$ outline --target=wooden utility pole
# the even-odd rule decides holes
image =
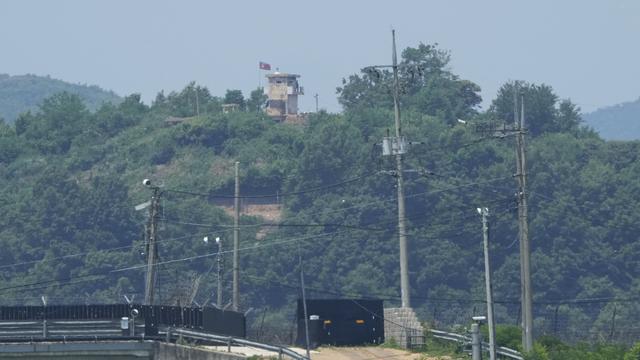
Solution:
[[[233,263],[233,283],[232,308],[235,312],[239,310],[239,253],[238,255],[239,247],[239,227],[240,205],[240,195],[239,172],[239,162],[235,161],[235,185],[234,208],[234,218]]]
[[[147,254],[147,267],[145,283],[145,299],[144,303],[147,305],[153,305],[156,280],[157,276],[156,269],[156,265],[158,254],[156,245],[157,237],[157,219],[159,214],[160,198],[161,194],[160,190],[156,185],[152,189],[153,193],[149,210],[149,221],[146,232]]]
[[[489,346],[490,360],[496,360],[495,320],[494,315],[493,293],[491,268],[490,264],[489,243],[489,221],[488,223],[489,212],[489,208],[478,208],[479,213],[482,215],[483,235],[484,260],[485,264],[485,283],[487,307],[487,321],[489,336]]]
[[[524,96],[520,94],[521,105],[520,118],[518,122],[517,101],[517,87],[514,87],[514,98],[516,99],[514,107],[514,124],[518,130],[516,136],[516,150],[518,191],[517,195],[518,205],[518,219],[520,242],[521,285],[522,318],[523,334],[522,343],[524,352],[532,351],[533,347],[533,322],[532,299],[531,273],[530,262],[530,245],[528,233],[528,214],[526,184],[526,176],[525,129]]]

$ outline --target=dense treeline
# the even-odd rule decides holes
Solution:
[[[148,200],[150,193],[140,182],[148,177],[164,188],[160,234],[160,297],[163,302],[201,304],[215,297],[214,257],[212,244],[201,241],[204,236],[221,236],[226,250],[230,248],[229,218],[214,200],[217,195],[232,195],[233,162],[241,162],[243,195],[279,195],[261,199],[283,204],[282,227],[260,226],[261,218],[242,216],[242,307],[267,310],[266,324],[289,326],[293,301],[298,295],[298,255],[303,256],[309,291],[314,297],[356,296],[385,298],[391,306],[399,302],[395,192],[392,160],[382,157],[378,144],[393,123],[389,73],[362,72],[345,79],[337,91],[343,114],[312,113],[304,126],[277,124],[258,110],[263,100],[259,88],[246,100],[239,91],[229,91],[223,98],[192,82],[180,92],[160,93],[149,107],[136,95],[127,96],[119,105],[107,104],[90,113],[78,96],[62,92],[49,98],[34,112],[23,114],[11,125],[0,125],[0,228],[1,260],[0,299],[5,304],[37,304],[42,294],[57,302],[122,302],[125,295],[143,296],[144,232],[146,212],[135,212],[133,206]],[[401,61],[421,70],[401,72],[404,134],[414,143],[407,157],[406,188],[412,301],[422,318],[442,328],[467,323],[471,312],[482,312],[483,275],[480,220],[475,207],[488,206],[492,213],[492,251],[498,319],[501,324],[518,324],[519,266],[515,212],[514,147],[512,138],[493,138],[484,130],[513,119],[513,91],[524,93],[528,130],[529,191],[534,293],[538,334],[557,335],[566,339],[633,341],[630,332],[637,317],[638,273],[640,213],[634,210],[640,191],[638,142],[606,142],[581,124],[579,109],[568,100],[560,99],[550,86],[518,82],[505,83],[487,111],[480,111],[479,86],[450,72],[448,53],[428,44],[404,50]],[[222,113],[221,103],[236,102],[242,111]],[[225,253],[226,268],[230,268],[230,254]]]

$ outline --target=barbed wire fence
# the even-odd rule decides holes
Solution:
[[[613,299],[605,301],[595,299],[583,301],[579,300],[559,302],[534,303],[534,326],[536,338],[551,336],[569,344],[584,343],[607,343],[631,345],[640,340],[640,304],[636,301],[631,301],[627,299]],[[418,312],[421,318],[431,327],[435,329],[457,332],[464,331],[471,323],[471,317],[486,314],[486,303],[482,301],[474,301],[449,299],[445,301],[441,300],[434,300],[428,301],[419,308]],[[508,325],[516,327],[520,327],[521,307],[519,302],[510,301],[495,303],[496,324],[500,326]]]

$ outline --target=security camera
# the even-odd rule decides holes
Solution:
[[[148,179],[145,179],[142,181],[143,185],[147,186],[151,186],[151,180],[147,178]]]
[[[134,308],[134,309],[131,310],[131,316],[134,317],[138,316],[139,314],[139,310]]]
[[[477,323],[482,323],[486,321],[486,316],[474,316],[473,315],[472,320]]]

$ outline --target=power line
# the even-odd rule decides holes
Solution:
[[[512,177],[501,177],[490,179],[484,181],[480,181],[463,184],[446,188],[441,188],[436,190],[432,190],[414,193],[405,196],[405,198],[414,198],[422,196],[432,195],[469,187],[480,185],[488,184],[500,180],[509,179]],[[361,208],[369,205],[376,204],[382,204],[396,201],[395,196],[394,198],[384,199],[377,199],[372,201],[360,203],[356,205],[351,206],[347,207],[343,207],[339,209],[332,209],[331,211],[320,213],[323,215],[325,215],[342,212],[356,208]],[[262,226],[266,226],[263,224],[257,224],[253,225],[247,225],[248,228],[253,226],[257,227]],[[297,218],[296,217],[284,218],[286,219]]]
[[[108,248],[99,250],[67,255],[59,257],[49,258],[42,258],[38,260],[27,261],[10,264],[0,265],[0,268],[5,268],[9,267],[63,259],[98,253],[105,252],[114,251],[122,249],[131,248],[138,246],[144,246],[144,244],[133,244],[131,245],[121,246],[112,248]],[[405,198],[412,198],[456,190],[462,188],[490,183],[499,180],[509,178],[506,177],[491,179],[481,182],[476,182],[468,183],[452,187],[429,191],[415,193],[405,196]],[[395,201],[395,197],[391,199],[383,200],[376,200],[359,204],[349,207],[337,209],[327,212],[321,213],[325,215],[342,212],[351,209],[364,207],[373,204],[387,203],[388,202]],[[184,239],[192,236],[205,235],[207,233],[197,233],[190,235],[182,236],[171,239],[162,239],[157,241],[157,243],[161,243]],[[244,227],[251,227],[274,226],[272,223],[262,223],[258,224],[241,226]],[[220,230],[224,232],[232,230],[232,226],[214,225],[221,228],[228,228],[228,230]],[[197,223],[197,226],[203,225],[208,226],[210,225],[208,224]],[[286,219],[295,219],[297,216],[285,218]]]
[[[213,253],[211,254],[201,255],[193,257],[171,260],[169,261],[158,262],[157,265],[193,260],[199,258],[207,257],[217,255],[217,253]],[[380,228],[375,229],[362,227],[352,226],[347,225],[351,230],[355,230],[384,231]],[[274,243],[269,243],[269,246],[276,245],[284,243],[288,243],[302,239],[306,238],[304,237],[298,239],[288,240],[283,241]],[[314,238],[319,236],[332,235],[339,233],[340,232],[330,232],[312,236],[310,238]],[[114,270],[111,272],[116,271],[126,270],[144,267],[144,266],[133,267],[121,269]],[[56,282],[63,281],[66,279],[58,279],[54,280],[51,280],[51,282]],[[188,236],[171,239],[169,240],[173,240],[193,236],[191,235]],[[255,246],[251,247],[242,249],[243,251],[249,249],[255,248]],[[29,284],[27,285],[18,286],[18,288],[24,286],[31,286],[35,284]],[[14,289],[16,287],[10,288],[5,290]],[[313,224],[314,226],[321,224]],[[297,223],[292,225],[298,225]],[[468,186],[469,184],[464,185]]]
[[[160,262],[157,264],[163,264],[174,263],[180,261],[186,261],[209,256],[215,255],[218,253],[212,253],[214,254],[209,254],[193,257]],[[474,183],[466,184],[460,186],[451,188],[443,189],[437,192],[452,190],[458,188],[466,187],[487,182],[478,182]],[[298,241],[300,239],[294,239],[292,240],[287,240],[279,242],[273,243],[268,244],[270,245],[276,245],[280,244],[294,241]],[[143,267],[142,265],[138,267],[132,267],[120,269],[113,270],[110,272],[128,270]],[[31,286],[35,284],[27,284],[25,285],[19,285],[15,287],[11,287],[6,289],[6,290],[18,288],[26,286]],[[324,236],[336,233],[328,233],[312,236],[311,238],[319,236]],[[64,279],[58,279],[54,280],[51,280],[51,282],[58,282],[66,280]],[[435,193],[433,192],[425,192],[423,193],[413,194],[416,195],[423,195],[429,193]],[[339,209],[337,212],[344,209]],[[370,228],[365,230],[371,230]],[[247,250],[248,248],[242,249]],[[378,201],[373,202],[377,203]]]
[[[102,249],[98,249],[90,251],[72,254],[56,257],[44,257],[40,259],[28,261],[18,262],[10,264],[0,265],[0,269],[3,268],[32,264],[37,263],[45,263],[51,261],[60,260],[82,256],[87,255],[92,255],[125,249],[139,247],[144,247],[145,245],[143,242],[138,244],[134,244]],[[161,240],[158,240],[157,243],[167,242],[181,240],[190,237],[195,236],[206,235],[206,233],[197,233],[178,237]]]
[[[299,228],[322,227],[338,227],[358,230],[377,231],[388,231],[390,228],[370,227],[338,223],[286,223],[280,222],[278,223],[263,223],[240,226],[244,228],[267,227]],[[188,222],[166,218],[161,221],[168,223],[208,228],[220,227],[225,228],[224,232],[232,230],[229,226],[205,223],[200,223]],[[506,205],[513,201],[509,199],[495,199],[491,201],[485,201],[486,204],[498,204],[503,203]],[[424,212],[420,212],[405,216],[405,219],[411,219],[424,214]],[[448,222],[442,225],[450,225],[450,222]],[[463,205],[468,206],[465,202]]]
[[[246,195],[238,196],[238,198],[245,199],[273,198],[285,196],[299,195],[314,192],[320,191],[349,184],[360,180],[370,176],[375,175],[377,171],[373,172],[370,172],[364,175],[342,181],[337,183],[321,186],[299,191],[281,193],[258,195]],[[165,189],[165,191],[181,194],[212,198],[222,198],[235,199],[237,196],[229,195],[217,195],[210,193],[206,193],[191,191],[176,189]]]
[[[36,289],[49,287],[51,285],[47,285],[39,287],[32,287],[35,285],[57,283],[58,287],[65,285],[64,281],[69,281],[66,285],[79,283],[88,281],[93,279],[90,277],[103,277],[107,274],[90,274],[88,275],[58,279],[54,279],[47,281],[43,281],[35,283],[17,285],[6,288],[0,289],[0,293],[4,290],[19,289],[28,287],[27,291],[35,290]],[[160,265],[188,261],[200,258],[203,258],[219,254],[231,252],[229,251],[224,251],[220,253],[216,252],[216,253],[202,255],[179,259],[158,262],[156,265]],[[300,240],[311,239],[322,236],[334,234],[330,232],[321,234],[314,235],[290,239],[273,243],[269,243],[268,246],[278,245],[285,243],[299,242]],[[136,266],[111,270],[107,273],[115,273],[130,270],[143,268],[147,265]],[[242,248],[241,251],[250,250],[267,246],[266,245],[262,246],[257,246]],[[86,280],[75,281],[73,280],[84,278]],[[341,233],[347,232],[346,230]]]
[[[349,229],[339,232],[325,232],[325,233],[309,235],[271,242],[264,244],[255,245],[243,248],[239,248],[239,251],[252,250],[260,248],[296,242],[301,241],[305,241],[319,237],[323,237],[329,235],[334,235],[348,232],[355,229]],[[203,254],[199,255],[164,261],[156,263],[159,265],[196,260],[197,259],[205,258],[218,255],[218,251],[213,253]],[[112,272],[118,272],[138,269],[144,267],[145,265],[134,266],[112,270]],[[219,254],[229,253],[232,252],[229,250],[227,251],[223,251]],[[465,220],[463,217],[459,220]]]

